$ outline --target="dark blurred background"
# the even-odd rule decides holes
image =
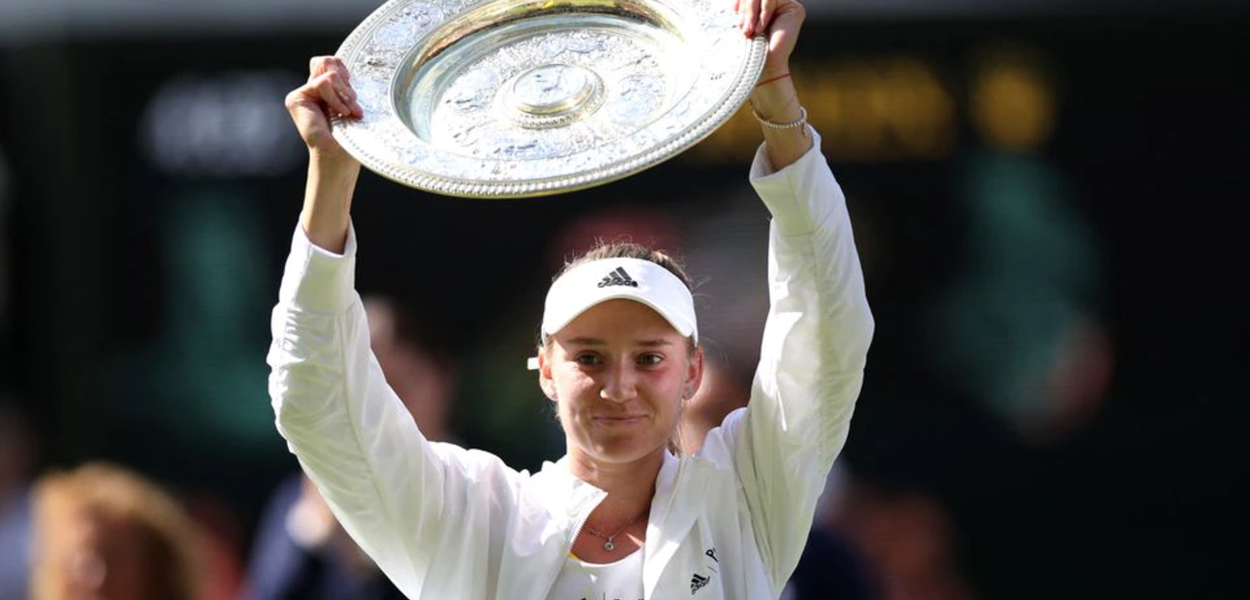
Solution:
[[[1243,34],[1250,21],[1243,2],[948,0],[808,0],[809,15],[795,59],[795,79],[851,205],[878,328],[864,388],[837,484],[837,523],[872,565],[887,598],[1247,598],[1250,382],[1250,268],[1242,205],[1250,159],[1250,53]],[[0,428],[3,437],[27,436],[18,472],[29,475],[102,457],[124,464],[174,490],[239,563],[246,561],[265,498],[295,464],[274,429],[266,388],[267,320],[302,196],[305,155],[281,101],[304,78],[309,56],[332,53],[375,3],[284,0],[150,3],[4,0],[0,8],[0,393],[19,428]],[[531,470],[561,454],[563,439],[523,361],[530,354],[545,288],[562,257],[594,237],[620,231],[684,254],[697,281],[706,338],[733,385],[747,385],[762,325],[765,213],[746,185],[746,170],[760,136],[750,114],[740,114],[703,144],[660,166],[611,185],[555,197],[511,201],[446,199],[363,174],[355,205],[360,291],[393,297],[420,321],[427,338],[456,365],[455,438]]]

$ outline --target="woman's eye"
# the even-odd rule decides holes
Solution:
[[[580,365],[587,366],[599,364],[601,361],[597,355],[593,354],[580,354],[575,356],[575,361]]]
[[[649,353],[639,356],[638,363],[644,365],[655,365],[661,363],[663,358],[661,355]]]

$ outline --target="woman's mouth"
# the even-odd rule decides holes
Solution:
[[[629,415],[625,416],[610,416],[596,417],[593,419],[596,424],[612,427],[635,425],[643,422],[646,417],[639,415]]]

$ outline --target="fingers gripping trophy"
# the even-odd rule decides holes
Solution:
[[[790,78],[789,61],[806,13],[794,0],[664,0],[595,4],[407,1],[387,3],[361,25],[337,55],[312,58],[308,82],[290,93],[285,102],[310,154],[305,198],[274,312],[270,388],[278,429],[343,526],[397,586],[410,598],[575,599],[586,597],[758,599],[779,597],[802,552],[824,480],[845,442],[874,329],[845,201]],[[689,278],[672,256],[635,244],[603,244],[568,262],[548,290],[532,359],[538,387],[555,408],[566,440],[565,455],[534,473],[514,470],[490,454],[429,441],[406,414],[370,354],[365,315],[353,286],[357,237],[350,220],[353,191],[362,165],[407,185],[450,195],[515,197],[589,187],[645,169],[705,135],[746,101],[765,137],[749,170],[749,182],[769,212],[770,306],[749,403],[708,432],[696,455],[684,455],[673,442],[685,405],[702,384],[704,360]],[[700,72],[671,71],[661,59],[683,38]],[[651,65],[640,72],[602,67],[623,63]],[[391,66],[390,46],[402,46],[399,70]],[[468,166],[496,176],[468,180]],[[708,62],[717,53],[737,61],[727,66]],[[715,80],[700,79],[710,63]],[[565,171],[543,171],[558,161]],[[601,142],[582,145],[579,134]]]

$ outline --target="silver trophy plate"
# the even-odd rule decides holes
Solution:
[[[364,118],[334,120],[335,139],[367,168],[399,183],[438,194],[482,198],[538,196],[588,188],[631,175],[679,154],[714,131],[745,102],[759,75],[766,52],[764,38],[744,38],[730,0],[392,0],[378,8],[349,35],[336,54],[347,64]]]

